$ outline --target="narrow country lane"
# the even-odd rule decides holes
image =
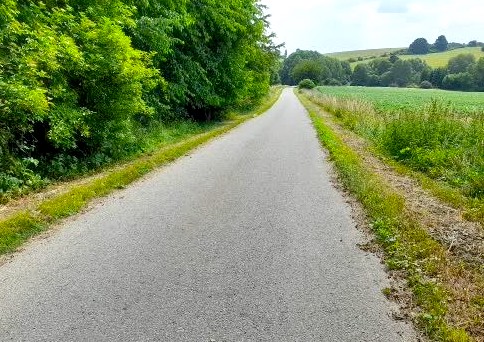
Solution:
[[[0,341],[328,341],[415,341],[413,329],[407,323],[393,321],[391,315],[394,305],[385,299],[381,290],[388,285],[385,272],[378,259],[356,247],[362,238],[351,218],[351,209],[332,184],[328,165],[306,113],[291,89],[286,89],[281,98],[271,110],[132,186],[102,201],[86,213],[70,220],[45,239],[37,239],[0,268]]]

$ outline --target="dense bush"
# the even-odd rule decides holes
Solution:
[[[430,176],[461,190],[469,197],[484,198],[484,146],[481,141],[484,134],[484,114],[474,108],[469,108],[468,103],[472,103],[470,94],[455,107],[445,100],[436,100],[433,96],[443,92],[432,91],[423,98],[423,91],[417,89],[413,90],[355,89],[336,87],[322,87],[308,95],[312,101],[321,105],[327,110],[335,114],[346,127],[369,139],[388,156]]]
[[[334,58],[326,56],[314,51],[298,50],[285,59],[281,71],[281,80],[284,84],[291,85],[297,85],[301,81],[305,79],[310,79],[319,84],[326,84],[331,80],[335,80],[342,84],[347,84],[350,80],[352,72],[349,62],[344,61],[340,61]]]
[[[0,193],[21,186],[33,187],[54,168],[60,171],[79,167],[83,159],[95,160],[94,164],[101,164],[137,150],[140,130],[159,123],[187,119],[205,120],[218,116],[224,108],[247,104],[258,99],[268,91],[271,80],[277,72],[279,53],[266,31],[267,23],[262,6],[255,0],[228,2],[217,0],[182,1],[162,0],[139,1],[129,0],[64,0],[60,1],[20,0],[3,0],[0,5]]]
[[[422,81],[420,84],[420,88],[425,89],[432,89],[433,87],[432,83],[428,81]]]
[[[300,90],[301,89],[312,89],[316,87],[316,84],[310,79],[305,79],[301,81],[298,86]]]

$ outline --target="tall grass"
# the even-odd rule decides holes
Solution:
[[[418,109],[412,109],[400,108],[394,111],[378,111],[370,101],[352,98],[337,97],[313,91],[307,95],[311,100],[333,114],[348,128],[371,141],[383,153],[389,157],[427,175],[432,178],[459,189],[464,195],[471,198],[484,199],[484,111],[470,115],[462,115],[452,105],[441,100],[434,99]]]
[[[448,249],[433,239],[426,229],[408,208],[405,198],[389,185],[383,177],[372,170],[369,162],[352,147],[345,142],[345,133],[334,129],[332,124],[322,115],[321,106],[298,94],[308,112],[321,142],[329,152],[331,159],[335,166],[339,179],[346,189],[356,197],[362,205],[379,244],[383,248],[386,264],[390,270],[400,270],[399,274],[406,278],[408,287],[413,293],[410,306],[414,312],[413,318],[419,329],[433,341],[447,341],[460,342],[481,341],[483,336],[483,302],[482,292],[484,281],[481,270],[467,269],[463,263],[453,259]],[[365,102],[359,108],[355,103],[341,103],[339,115],[344,113],[343,108],[356,108],[355,115],[365,115]],[[334,99],[328,99],[327,105],[334,104]],[[384,293],[390,294],[392,290],[387,288]],[[379,115],[373,112],[376,121]]]

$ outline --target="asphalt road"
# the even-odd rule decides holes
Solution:
[[[360,250],[357,246],[362,238],[351,218],[351,210],[340,193],[332,186],[329,167],[306,113],[289,88],[271,110],[132,186],[102,201],[86,213],[70,220],[45,239],[37,239],[0,268],[0,341],[358,341],[414,341],[414,333],[408,324],[391,320],[393,306],[380,291],[388,285],[383,268],[376,257]]]

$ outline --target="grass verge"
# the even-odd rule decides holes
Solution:
[[[428,190],[436,197],[458,209],[462,209],[466,219],[484,224],[484,194],[483,170],[484,164],[482,139],[484,119],[482,112],[457,112],[448,104],[433,100],[426,104],[425,99],[417,97],[426,93],[420,90],[416,93],[408,94],[406,101],[400,89],[390,93],[385,89],[355,89],[359,93],[353,97],[349,97],[349,89],[338,89],[338,87],[321,87],[316,91],[308,93],[307,97],[333,115],[335,121],[364,139],[372,145],[374,153],[400,173],[410,176],[420,182],[421,186]],[[468,99],[460,102],[457,110],[463,110]],[[417,103],[417,107],[404,101]]]
[[[436,341],[482,341],[484,337],[484,317],[482,304],[484,284],[482,273],[468,269],[461,263],[452,259],[447,250],[430,236],[426,230],[406,208],[405,199],[394,190],[380,177],[369,170],[360,156],[343,142],[342,138],[326,123],[320,114],[321,107],[313,103],[302,94],[296,93],[307,109],[321,142],[329,152],[342,183],[358,200],[362,204],[378,242],[383,248],[387,265],[390,270],[397,270],[403,273],[413,294],[414,322],[427,336]]]
[[[133,161],[106,172],[100,177],[81,185],[74,185],[65,192],[40,202],[36,208],[14,213],[0,221],[0,255],[12,252],[30,238],[47,229],[59,220],[80,212],[84,208],[94,199],[105,196],[117,189],[123,188],[153,170],[175,160],[197,147],[229,131],[244,122],[267,111],[279,98],[283,88],[277,87],[272,89],[270,93],[257,108],[240,113],[234,112],[229,114],[230,120],[223,122],[216,126],[211,127],[209,131],[198,135],[189,137],[180,142],[162,147],[157,151],[139,158]]]

